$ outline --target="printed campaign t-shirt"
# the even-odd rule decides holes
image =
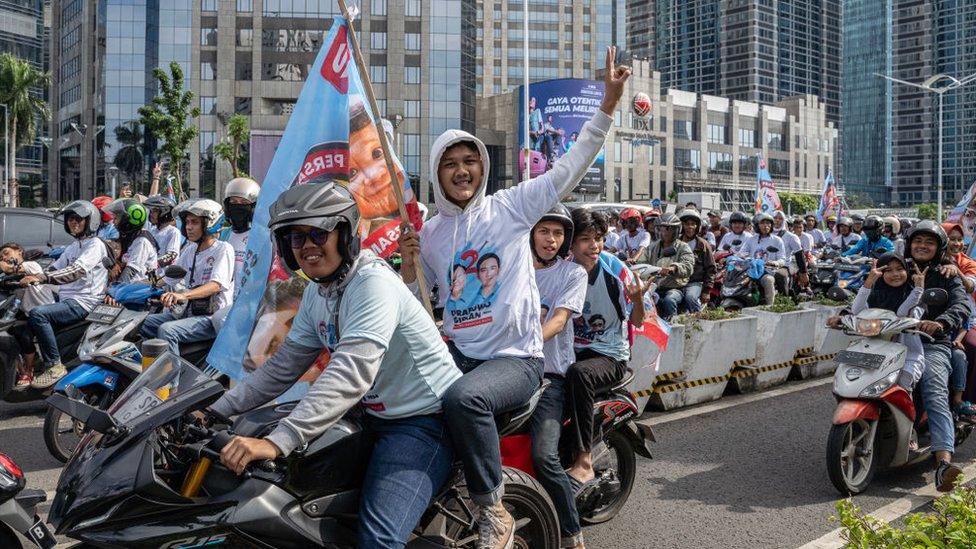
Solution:
[[[608,290],[605,272],[597,265],[588,275],[588,281],[582,315],[574,319],[574,344],[576,351],[588,349],[611,358],[624,361],[629,360],[629,343],[626,324],[618,313],[620,288]],[[616,294],[611,298],[610,291]]]
[[[137,274],[137,280],[148,277],[148,274],[156,270],[157,266],[158,258],[156,249],[153,245],[147,238],[140,236],[133,241],[126,252],[122,255],[122,260],[125,265],[132,268]]]
[[[182,236],[178,228],[172,225],[169,225],[161,229],[151,226],[149,230],[156,240],[158,245],[158,255],[164,255],[168,253],[172,253],[179,254]]]
[[[629,256],[641,248],[645,248],[649,246],[651,241],[650,234],[643,229],[638,229],[635,235],[632,235],[626,230],[620,232],[617,239],[616,249],[620,251],[625,251]]]
[[[250,231],[246,231],[241,233],[231,232],[227,239],[227,243],[233,247],[235,259],[234,272],[233,276],[235,284],[239,285],[241,273],[245,260],[248,237]]]
[[[740,234],[736,234],[730,231],[723,236],[719,244],[718,249],[724,252],[726,244],[730,247],[729,250],[733,253],[738,253],[744,245],[747,240],[753,236],[751,232],[747,231],[744,231]],[[740,244],[735,244],[733,243],[738,240]]]
[[[571,364],[575,363],[574,342],[574,326],[572,321],[582,313],[586,296],[587,272],[579,265],[559,258],[552,266],[536,270],[536,281],[540,295],[540,323],[546,323],[559,307],[571,311],[571,317],[562,331],[549,340],[544,342],[544,356],[545,372],[564,375]]]
[[[337,334],[334,311],[338,300],[336,292],[331,292],[324,286],[312,283],[305,288],[299,310],[287,338],[304,347],[327,347],[332,352],[338,344],[338,338],[366,338],[387,347],[373,384],[362,400],[364,406],[374,415],[390,419],[440,412],[440,397],[461,375],[438,331],[422,306],[394,272],[383,261],[365,251],[360,257],[361,266],[357,267],[344,291],[339,307],[338,322],[341,333]]]
[[[61,302],[71,298],[89,312],[104,300],[108,279],[108,273],[102,262],[103,258],[107,257],[107,246],[98,238],[86,238],[82,240],[76,240],[69,245],[62,254],[51,266],[51,270],[60,270],[70,265],[79,264],[84,266],[85,274],[80,278],[72,282],[58,286]]]
[[[193,242],[188,243],[174,264],[184,268],[187,272],[183,280],[188,290],[212,281],[217,282],[221,287],[216,299],[216,310],[231,304],[234,291],[234,281],[233,277],[234,255],[233,249],[227,242],[215,241],[213,245],[198,254],[197,250],[198,244]]]

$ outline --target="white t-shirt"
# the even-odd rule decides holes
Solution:
[[[559,307],[571,311],[571,317],[562,331],[549,340],[544,342],[544,354],[545,372],[564,375],[571,364],[575,363],[573,320],[582,314],[586,295],[587,274],[584,268],[577,264],[559,258],[552,266],[536,270],[536,281],[540,295],[540,322],[544,323],[549,320]]]
[[[608,249],[616,249],[618,244],[619,237],[617,233],[612,230],[608,232],[604,238],[604,247]]]
[[[172,253],[179,254],[181,245],[182,236],[178,228],[173,225],[169,225],[159,230],[154,226],[150,226],[149,231],[157,241],[158,247],[158,255],[164,255],[168,253]]]
[[[88,311],[104,300],[108,279],[108,273],[101,261],[107,257],[107,246],[97,238],[91,237],[72,242],[52,265],[50,270],[60,270],[70,265],[80,264],[84,267],[85,273],[82,277],[72,282],[59,286],[59,294],[61,302],[71,298]]]
[[[620,251],[625,251],[628,255],[632,255],[642,248],[647,248],[651,242],[650,234],[640,227],[635,234],[631,235],[628,231],[623,231],[619,236],[616,248]]]
[[[850,246],[854,244],[859,241],[861,237],[856,233],[851,232],[849,235],[845,236],[838,234],[834,236],[831,243],[835,246],[839,247],[843,250],[845,250]]]
[[[629,360],[629,343],[626,323],[619,317],[614,300],[619,303],[619,296],[611,296],[606,284],[606,276],[599,266],[594,267],[593,284],[588,284],[582,314],[574,320],[574,345],[577,350],[588,349],[611,358],[624,361]]]
[[[729,245],[731,253],[738,253],[747,240],[748,240],[753,236],[751,232],[747,231],[744,231],[740,234],[736,234],[730,231],[722,237],[721,241],[717,247],[718,251],[724,251],[726,245]],[[734,240],[739,240],[741,242],[737,245],[733,244]]]
[[[245,258],[248,238],[250,230],[242,233],[231,232],[226,242],[232,246],[234,251],[235,257],[234,275],[233,276],[235,284],[240,284],[240,279],[241,271],[243,267]]]
[[[776,261],[783,260],[785,256],[785,245],[782,239],[774,235],[763,237],[757,234],[749,238],[742,247],[739,253],[742,257],[762,259],[766,261]],[[777,248],[777,251],[769,251],[773,247]]]
[[[174,264],[183,267],[188,272],[182,280],[189,290],[212,281],[220,284],[221,288],[217,295],[216,302],[216,309],[220,309],[232,303],[234,288],[233,270],[234,262],[234,254],[233,249],[227,242],[215,241],[212,246],[197,254],[197,243],[190,242],[185,246]],[[194,256],[196,265],[194,269]]]
[[[125,265],[132,268],[137,274],[133,280],[139,280],[147,278],[148,274],[156,270],[158,258],[156,249],[148,239],[142,236],[138,236],[131,244],[126,252],[122,255],[122,260]]]
[[[791,232],[787,231],[780,235],[779,235],[784,244],[784,257],[791,261],[794,253],[802,249],[803,249],[802,242],[798,236]]]

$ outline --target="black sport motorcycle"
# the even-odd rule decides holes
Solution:
[[[265,435],[293,409],[294,403],[265,406],[238,417],[231,432],[218,426],[205,428],[191,413],[212,404],[223,392],[221,384],[185,361],[166,352],[104,412],[64,394],[54,394],[48,402],[74,417],[82,418],[90,429],[61,474],[49,517],[57,533],[99,547],[151,548],[202,547],[266,548],[351,547],[355,544],[359,490],[369,456],[362,434],[360,413],[353,411],[303,449],[283,459],[252,464],[241,477],[221,466],[218,452],[235,434],[258,437]],[[467,496],[459,463],[414,530],[408,548],[473,547],[477,541],[474,507]],[[516,520],[515,548],[558,548],[560,536],[554,507],[539,484],[521,471],[505,468],[505,504]],[[511,433],[528,420],[541,393],[541,389],[527,406],[498,420],[501,435]]]

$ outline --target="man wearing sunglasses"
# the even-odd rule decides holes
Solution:
[[[217,202],[207,199],[192,199],[179,204],[175,210],[182,223],[181,232],[188,242],[173,265],[183,267],[187,272],[182,280],[185,290],[168,292],[161,296],[162,304],[170,309],[161,313],[148,315],[141,329],[142,338],[159,338],[168,342],[173,353],[179,355],[179,344],[202,341],[214,338],[216,334],[211,318],[216,311],[232,304],[234,288],[234,249],[229,243],[217,240],[217,236],[224,223],[223,209]],[[172,285],[176,285],[180,280],[165,279]]]
[[[240,474],[251,461],[283,457],[313,441],[360,401],[365,409],[363,454],[368,459],[358,515],[358,546],[366,548],[402,547],[450,472],[453,455],[441,407],[441,397],[461,375],[430,316],[386,263],[367,250],[361,252],[356,230],[361,214],[350,192],[331,182],[300,185],[285,191],[271,207],[269,224],[281,259],[290,271],[300,271],[310,280],[287,337],[261,367],[212,405],[211,411],[227,417],[268,403],[295,383],[316,360],[325,346],[332,354],[328,365],[287,418],[264,438],[235,437],[221,452],[221,463]]]

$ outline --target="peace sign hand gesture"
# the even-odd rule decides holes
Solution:
[[[877,267],[877,261],[871,259],[870,270],[864,284],[865,288],[872,289],[876,281],[882,277],[886,268],[887,267]]]
[[[924,289],[925,285],[925,278],[929,267],[927,267],[923,270],[919,270],[918,266],[914,264],[914,274],[912,275],[913,283],[914,287],[920,289]]]
[[[612,117],[619,101],[623,94],[625,84],[631,74],[631,70],[629,66],[625,65],[616,65],[615,61],[617,50],[616,46],[611,46],[607,48],[604,79],[605,87],[604,97],[601,106],[601,110],[607,115]]]

